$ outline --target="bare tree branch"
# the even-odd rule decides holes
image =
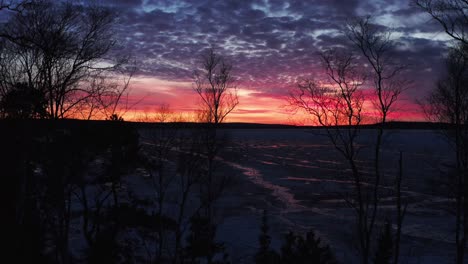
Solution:
[[[3,39],[2,56],[7,59],[1,61],[2,78],[2,96],[7,92],[12,83],[22,82],[37,90],[43,91],[48,101],[47,110],[49,118],[63,118],[69,115],[70,111],[88,99],[92,91],[83,85],[88,79],[113,69],[120,65],[121,61],[113,62],[105,58],[114,45],[113,30],[115,22],[115,14],[108,9],[97,5],[80,6],[68,2],[32,1],[24,7],[21,14],[14,15],[1,31]]]
[[[355,45],[365,59],[365,63],[370,65],[373,82],[373,90],[376,98],[373,103],[378,112],[379,123],[374,151],[374,174],[371,180],[371,195],[366,196],[363,224],[360,230],[360,239],[361,245],[362,263],[368,263],[371,251],[372,241],[371,241],[373,232],[377,219],[380,196],[380,185],[384,174],[381,170],[381,154],[382,140],[384,132],[384,125],[387,121],[389,113],[393,110],[395,104],[402,92],[412,83],[401,76],[407,66],[396,60],[393,53],[394,47],[394,43],[391,38],[392,31],[388,29],[379,27],[373,23],[370,17],[364,18],[359,18],[355,21],[349,24],[347,33],[349,38]]]
[[[215,53],[213,49],[210,49],[207,54],[202,57],[202,69],[195,72],[194,90],[200,97],[202,101],[203,107],[202,111],[205,116],[203,121],[216,124],[222,123],[228,114],[233,111],[239,102],[234,83],[234,79],[231,72],[232,70],[232,65],[227,62],[223,57]]]
[[[449,36],[458,41],[468,44],[467,34],[468,22],[468,1],[464,0],[414,0],[415,4],[430,15],[442,26],[444,30]]]
[[[450,124],[453,126],[448,130],[446,135],[454,147],[455,157],[454,171],[444,172],[445,183],[449,188],[449,196],[454,198],[455,202],[453,209],[456,218],[455,227],[456,263],[464,263],[466,249],[468,236],[468,90],[466,84],[468,81],[468,64],[467,47],[462,41],[459,45],[451,49],[447,58],[447,71],[446,76],[439,81],[436,87],[429,95],[426,101],[427,103],[426,111],[433,120]]]

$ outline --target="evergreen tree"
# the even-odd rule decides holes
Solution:
[[[190,228],[190,232],[187,238],[187,246],[185,249],[185,256],[186,260],[190,263],[199,263],[203,259],[205,259],[207,263],[228,263],[227,259],[228,257],[225,252],[224,245],[215,241],[216,229],[216,225],[210,222],[210,220],[206,217],[197,214],[192,216],[190,220],[191,223]],[[225,260],[213,261],[214,258],[217,254],[221,254]]]
[[[45,98],[45,94],[39,90],[33,88],[29,86],[25,83],[16,83],[13,87],[2,96],[0,100],[0,111],[3,116],[14,119],[42,118],[46,116],[46,112],[47,102]]]
[[[261,233],[259,236],[259,241],[260,247],[258,251],[255,256],[255,263],[260,264],[270,264],[279,263],[279,256],[275,251],[270,249],[271,238],[268,233],[269,229],[268,222],[267,212],[265,209],[263,212],[261,229]]]
[[[292,231],[288,233],[285,238],[285,243],[282,247],[281,252],[282,250],[281,263],[287,264],[286,263],[308,264],[312,263],[317,264],[333,264],[337,263],[337,262],[329,246],[327,245],[323,245],[321,239],[315,236],[315,234],[311,229],[306,235],[305,240],[302,236],[294,234]]]
[[[297,237],[296,236],[291,230],[289,233],[285,235],[285,240],[283,245],[281,248],[281,263],[296,263],[297,259],[297,255],[295,251]]]

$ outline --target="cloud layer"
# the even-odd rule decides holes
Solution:
[[[254,117],[260,113],[268,117],[267,109],[271,109],[271,115],[278,115],[281,99],[294,84],[299,76],[313,76],[321,72],[317,52],[326,48],[348,46],[348,40],[342,32],[347,22],[354,17],[372,15],[376,23],[397,30],[394,35],[398,50],[397,56],[408,63],[410,67],[408,75],[414,82],[414,86],[405,98],[410,101],[423,96],[431,87],[443,70],[442,58],[449,40],[436,23],[406,0],[368,0],[364,1],[352,0],[308,0],[263,0],[247,1],[229,0],[221,1],[199,0],[164,0],[160,1],[142,0],[108,0],[108,4],[120,13],[120,22],[117,32],[119,44],[132,54],[138,64],[140,78],[151,78],[155,81],[136,82],[134,91],[138,93],[150,92],[152,101],[158,102],[165,98],[173,97],[169,104],[179,107],[184,104],[189,108],[195,106],[195,97],[188,99],[192,73],[199,63],[200,55],[208,48],[212,47],[225,56],[233,63],[239,87],[244,90],[236,116]],[[179,82],[184,85],[167,85],[164,81]],[[256,107],[253,98],[262,98]],[[185,96],[185,100],[180,100],[180,96]]]

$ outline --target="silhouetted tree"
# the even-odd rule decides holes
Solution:
[[[191,137],[188,139],[182,141],[180,146],[182,151],[178,153],[177,164],[177,170],[175,182],[179,185],[178,210],[176,218],[177,224],[175,232],[175,255],[172,263],[177,263],[184,258],[183,241],[183,237],[187,228],[185,223],[187,218],[193,215],[193,209],[194,208],[189,208],[188,204],[193,196],[194,187],[198,184],[204,183],[202,180],[205,174],[204,168],[202,166],[205,162],[205,157],[201,156],[203,144],[201,142],[199,137]],[[188,211],[191,209],[192,212]]]
[[[118,190],[121,184],[121,177],[130,170],[134,169],[134,165],[137,161],[139,148],[139,135],[137,131],[132,128],[130,124],[123,122],[122,118],[114,114],[115,119],[111,120],[109,127],[111,131],[109,131],[110,149],[110,155],[106,170],[107,174],[107,179],[111,182],[112,194],[115,206],[119,207],[119,197]]]
[[[195,71],[194,78],[195,78],[194,89],[202,100],[202,106],[203,118],[199,121],[216,124],[222,123],[226,116],[238,105],[238,99],[234,82],[235,81],[232,75],[232,65],[226,61],[226,59],[220,55],[216,54],[214,50],[210,49],[202,58],[202,65],[201,70]]]
[[[79,191],[79,193],[75,193],[75,195],[81,204],[82,208],[82,232],[85,239],[90,249],[94,247],[97,242],[98,244],[98,237],[102,235],[100,232],[103,225],[105,225],[102,220],[108,203],[108,199],[111,195],[113,191],[110,191],[102,185],[95,182],[88,182],[83,179],[77,183]],[[94,191],[91,198],[88,192],[90,188]],[[94,184],[95,186],[90,185]]]
[[[69,111],[69,115],[76,118],[81,118],[86,120],[97,119],[117,120],[122,119],[129,109],[137,103],[130,105],[129,104],[130,82],[135,71],[135,67],[131,67],[127,65],[125,70],[102,73],[89,77],[81,83],[82,87],[86,87],[87,95]]]
[[[364,18],[348,25],[347,35],[355,45],[364,60],[364,66],[359,65],[354,55],[332,50],[321,54],[322,61],[328,78],[328,83],[314,80],[304,80],[300,82],[297,89],[290,94],[290,104],[306,111],[314,120],[318,124],[324,127],[328,137],[335,147],[347,160],[351,168],[354,186],[354,192],[351,199],[347,199],[348,204],[356,211],[357,232],[362,263],[365,264],[369,262],[373,236],[373,229],[377,220],[380,195],[380,186],[384,176],[381,170],[381,148],[384,131],[384,126],[398,99],[402,92],[407,89],[411,82],[401,76],[407,66],[394,59],[394,43],[391,37],[391,31],[382,29],[371,23],[370,18]],[[364,178],[356,163],[358,148],[356,142],[363,116],[363,106],[365,99],[360,89],[370,76],[376,100],[371,100],[378,114],[378,126],[374,151],[374,176]],[[401,188],[401,184],[397,184],[395,187]],[[396,182],[401,183],[401,179]],[[397,190],[397,194],[401,193]]]
[[[201,99],[201,104],[200,113],[202,113],[200,121],[206,123],[204,130],[194,133],[193,137],[200,137],[202,144],[201,154],[206,157],[206,163],[202,165],[205,172],[204,181],[201,185],[201,208],[205,217],[210,225],[217,226],[212,223],[213,217],[213,204],[220,196],[225,185],[227,178],[224,174],[214,178],[216,164],[215,159],[226,142],[225,137],[218,134],[218,127],[238,104],[238,99],[232,73],[232,65],[227,62],[224,57],[215,53],[211,48],[206,54],[202,56],[201,65],[201,69],[194,72],[194,89]],[[207,260],[211,263],[210,256]],[[216,252],[212,252],[212,255]]]
[[[98,101],[98,109],[102,112],[104,116],[108,118],[114,116],[123,119],[123,117],[131,107],[133,107],[136,103],[132,105],[129,105],[130,82],[136,70],[136,67],[131,67],[122,72],[119,74],[123,76],[120,84],[116,81],[108,81],[107,83],[103,83],[100,93],[91,93],[91,96],[96,99],[93,99]],[[110,78],[118,79],[118,76],[110,76]]]
[[[47,102],[45,97],[43,93],[39,90],[34,89],[30,87],[25,83],[17,83],[2,97],[0,99],[0,110],[4,117],[9,118],[18,119],[41,118],[46,117],[46,110]]]
[[[8,120],[3,120],[0,124],[0,129],[2,133],[0,140],[1,149],[0,154],[0,166],[2,169],[3,180],[2,189],[3,209],[4,215],[2,222],[5,228],[1,238],[4,246],[4,258],[14,259],[19,263],[29,263],[33,262],[44,263],[50,262],[45,253],[46,227],[41,208],[37,198],[41,193],[41,189],[39,189],[37,184],[39,180],[36,173],[38,150],[40,146],[37,141],[36,134],[37,130],[29,129],[29,126],[25,125],[26,121]]]
[[[391,38],[392,31],[380,28],[371,21],[370,17],[358,19],[358,20],[348,25],[348,36],[358,49],[365,60],[370,66],[370,70],[373,81],[373,88],[376,98],[373,102],[375,108],[378,114],[378,125],[377,129],[376,142],[374,146],[374,172],[373,179],[370,181],[372,194],[367,199],[368,208],[365,214],[364,225],[359,228],[360,244],[363,264],[368,263],[372,242],[372,235],[375,223],[377,219],[380,193],[380,185],[385,176],[381,168],[381,150],[384,131],[384,126],[387,120],[402,92],[412,83],[401,75],[407,67],[407,66],[396,59],[394,55],[394,42]]]
[[[192,263],[196,263],[202,259],[206,259],[206,263],[213,263],[214,258],[216,254],[224,252],[224,245],[221,243],[215,241],[216,227],[212,222],[210,218],[196,214],[190,218],[190,232],[187,238],[187,245],[185,249],[186,259]]]
[[[31,190],[27,193],[25,206],[24,210],[23,221],[18,233],[14,234],[21,243],[18,247],[15,255],[12,255],[18,263],[29,263],[33,262],[40,263],[46,263],[51,261],[51,258],[46,257],[45,251],[46,247],[44,241],[47,235],[44,220],[41,216],[41,211],[34,196],[32,196],[33,192]],[[29,188],[34,188],[34,186],[29,186]]]
[[[289,232],[285,237],[285,241],[281,249],[281,263],[291,263],[304,264],[308,263],[329,264],[333,264],[337,263],[335,258],[328,245],[323,245],[320,238],[316,237],[314,231],[308,231],[305,238],[304,238],[293,233],[294,232]]]
[[[449,180],[448,184],[449,188],[449,196],[455,200],[454,210],[455,218],[455,241],[457,252],[456,263],[463,263],[466,251],[468,235],[468,89],[466,84],[468,83],[468,58],[467,49],[465,44],[461,44],[451,49],[448,55],[446,64],[447,70],[445,77],[439,80],[435,89],[428,95],[426,110],[428,117],[435,121],[452,124],[452,127],[446,131],[447,138],[454,145],[455,158],[453,177],[449,177],[453,172],[447,172]]]
[[[393,263],[398,264],[400,255],[400,245],[402,232],[403,222],[406,214],[408,202],[402,200],[402,193],[401,188],[402,190],[403,172],[403,153],[404,152],[400,151],[399,162],[399,166],[398,174],[396,178],[395,186],[396,204],[396,215],[395,220],[396,218],[397,229],[395,233],[394,246],[394,259]]]
[[[255,263],[260,264],[272,264],[279,263],[280,259],[279,255],[274,251],[275,250],[270,249],[271,238],[268,233],[269,232],[268,217],[267,212],[268,211],[264,210],[262,218],[261,233],[259,236],[259,241],[260,247],[258,251],[255,256]]]
[[[122,122],[124,121],[123,117],[116,114],[112,114],[107,118],[106,118],[107,120],[112,121],[118,121]]]
[[[359,148],[356,142],[362,120],[364,97],[360,88],[366,80],[365,75],[358,68],[359,66],[354,55],[334,50],[330,50],[321,54],[322,63],[328,78],[328,82],[324,83],[314,80],[305,80],[298,84],[298,88],[290,94],[290,104],[306,111],[314,120],[317,124],[324,127],[328,137],[336,149],[347,161],[351,169],[354,189],[351,199],[347,199],[348,204],[353,208],[356,213],[359,245],[363,255],[368,255],[367,251],[370,245],[368,238],[368,206],[370,202],[364,186],[364,177],[357,164],[357,156]]]
[[[466,45],[468,42],[467,36],[468,22],[468,14],[465,12],[468,7],[468,1],[464,0],[414,0],[414,3],[423,10],[432,16],[443,28],[448,35],[454,39],[461,42]]]
[[[455,226],[455,241],[457,254],[456,259],[457,264],[464,263],[467,245],[468,233],[468,127],[468,90],[466,84],[468,80],[467,70],[468,18],[466,11],[468,7],[468,2],[464,0],[415,0],[416,5],[429,14],[440,24],[448,35],[458,42],[458,45],[450,50],[447,60],[447,76],[438,82],[436,89],[432,91],[427,101],[429,117],[441,122],[446,122],[452,124],[453,128],[448,131],[449,139],[454,142],[456,158],[455,173],[455,178],[451,185],[451,192],[455,194],[455,215],[456,219]]]
[[[36,199],[41,211],[41,217],[45,224],[46,235],[44,240],[46,251],[57,263],[68,263],[74,260],[71,253],[70,244],[72,213],[74,196],[77,185],[80,185],[84,176],[88,172],[87,168],[90,161],[94,155],[93,146],[90,142],[94,142],[84,130],[73,130],[65,129],[55,123],[49,125],[46,133],[43,137],[41,145],[41,154],[37,161],[42,172],[37,176],[41,180],[37,187],[40,191]]]
[[[22,12],[13,16],[0,32],[3,39],[0,64],[1,83],[0,96],[4,96],[14,83],[26,83],[28,87],[40,91],[45,97],[47,101],[47,116],[54,119],[66,117],[72,109],[92,95],[93,90],[84,84],[85,80],[114,68],[119,64],[107,60],[106,56],[115,44],[112,33],[115,22],[115,14],[105,7],[94,5],[87,5],[83,6],[69,2],[60,2],[43,0],[37,0],[23,6]]]
[[[177,146],[178,135],[178,131],[169,125],[165,126],[157,126],[146,132],[143,139],[144,143],[144,153],[142,159],[145,170],[148,172],[152,186],[154,189],[154,193],[157,209],[156,208],[157,215],[162,216],[165,214],[165,207],[166,197],[169,189],[176,179],[168,169],[167,159],[170,157],[172,149]],[[163,250],[165,246],[165,227],[163,222],[158,226],[156,245],[156,255],[155,262],[162,262]]]
[[[375,256],[374,263],[377,264],[391,264],[393,260],[393,251],[394,243],[392,234],[391,229],[391,225],[387,222],[384,227],[384,229],[377,242],[376,254]]]

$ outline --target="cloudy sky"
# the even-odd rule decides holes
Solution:
[[[232,62],[237,83],[240,104],[227,121],[275,123],[301,122],[301,118],[287,113],[285,97],[299,76],[318,76],[320,66],[317,51],[331,47],[348,45],[348,41],[342,32],[347,22],[357,16],[373,15],[375,23],[394,29],[398,55],[410,66],[408,76],[415,81],[413,86],[404,96],[394,117],[403,120],[424,119],[415,101],[425,95],[443,71],[443,55],[450,42],[440,26],[411,4],[411,0],[231,0],[161,0],[107,0],[120,14],[120,24],[117,35],[121,45],[126,51],[130,51],[137,62],[138,74],[133,80],[132,98],[139,101],[136,111],[152,111],[159,104],[169,104],[174,111],[187,112],[197,108],[198,99],[192,88],[192,74],[199,64],[201,55],[207,48],[212,47]]]

